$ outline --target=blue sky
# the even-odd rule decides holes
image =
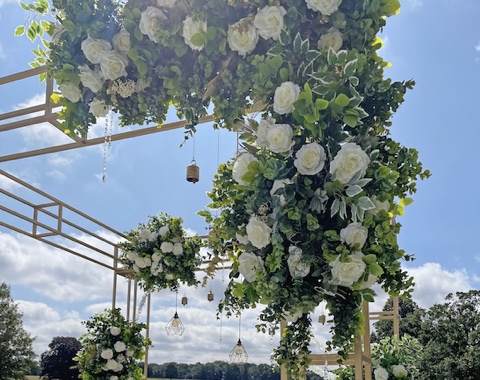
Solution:
[[[480,99],[480,30],[478,24],[480,2],[476,0],[403,0],[401,15],[390,18],[384,31],[383,57],[393,63],[385,74],[396,80],[414,79],[417,84],[393,119],[392,133],[402,144],[419,150],[424,167],[431,170],[432,178],[419,183],[413,202],[399,222],[404,226],[398,240],[402,248],[416,256],[416,261],[405,265],[415,277],[417,285],[414,299],[425,307],[442,300],[448,292],[480,288],[480,252],[477,189],[480,185],[478,143],[480,136],[477,113]],[[160,211],[183,217],[186,227],[203,234],[207,225],[195,213],[209,202],[205,194],[210,188],[217,161],[224,162],[235,153],[235,136],[225,131],[215,132],[210,125],[200,125],[196,136],[195,158],[201,169],[201,181],[195,185],[185,182],[185,171],[193,152],[191,140],[181,149],[183,131],[177,130],[114,143],[108,154],[107,181],[102,183],[103,147],[99,146],[10,162],[0,163],[0,169],[7,171],[119,231],[128,231]],[[0,227],[0,279],[12,285],[12,295],[19,302],[27,329],[38,338],[34,346],[38,353],[43,352],[53,337],[58,335],[77,336],[83,331],[79,321],[110,305],[112,273]],[[150,361],[159,363],[172,360],[190,362],[226,359],[237,338],[236,321],[223,321],[223,340],[219,341],[220,322],[215,319],[215,305],[206,301],[208,289],[182,289],[190,298],[189,306],[178,311],[188,330],[179,341],[165,336],[163,327],[173,313],[174,295],[165,291],[154,296],[152,334],[155,346]],[[30,51],[35,45],[25,38],[13,38],[14,27],[25,22],[27,16],[15,0],[0,0],[0,77],[28,69],[33,56]],[[52,127],[39,125],[0,133],[0,156],[69,141]],[[18,85],[0,86],[0,114],[26,105],[38,104],[45,87],[35,78]],[[254,332],[255,313],[250,311],[243,319],[242,336],[252,362],[268,362],[270,338]],[[221,297],[222,280],[220,276],[211,283],[217,300]],[[0,187],[28,196],[22,189],[14,188],[0,176]],[[104,127],[103,122],[92,129],[92,136],[102,136]],[[320,346],[326,338],[325,329],[316,326]],[[0,212],[0,220],[9,221],[8,216]]]

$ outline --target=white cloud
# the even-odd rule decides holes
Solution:
[[[2,59],[2,60],[6,58],[8,56],[5,53],[4,48],[3,50],[3,46],[0,42],[0,59]],[[0,18],[1,20],[1,16]]]
[[[423,0],[407,0],[407,4],[414,10],[420,8],[422,5],[423,7]]]
[[[476,50],[480,52],[480,41],[475,47]]]
[[[2,188],[7,191],[12,191],[19,188],[20,186],[18,183],[8,178],[3,175],[0,175],[0,188]],[[11,174],[13,173],[8,173]]]
[[[16,0],[0,0],[0,8],[1,8],[5,5],[9,4],[13,4],[17,2]]]

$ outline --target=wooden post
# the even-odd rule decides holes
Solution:
[[[371,358],[370,330],[369,306],[369,303],[364,301],[362,307],[362,312],[365,318],[364,327],[363,346],[364,356],[369,359]],[[372,368],[370,360],[364,360],[365,372],[365,380],[372,380]]]
[[[116,307],[117,287],[117,283],[118,255],[118,248],[119,247],[115,246],[114,251],[114,261],[113,266],[114,270],[113,273],[114,277],[113,282],[113,286],[112,305],[112,309],[113,311]]]
[[[151,292],[149,292],[147,298],[147,305],[146,332],[146,337],[147,341],[149,339],[150,319],[151,299]],[[149,347],[147,346],[145,351],[144,368],[144,378],[147,379],[148,377],[148,361]]]
[[[399,328],[400,328],[399,324],[400,320],[399,309],[399,298],[397,297],[393,297],[393,315],[394,333],[395,337],[400,338],[400,333]]]
[[[280,379],[283,380],[288,380],[287,370],[286,369],[284,365],[281,365],[280,370]],[[283,330],[286,328],[287,324],[285,320],[282,320],[280,324],[280,339],[283,334]]]

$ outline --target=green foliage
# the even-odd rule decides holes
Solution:
[[[74,337],[55,337],[49,345],[49,350],[45,351],[41,356],[41,371],[40,376],[45,380],[53,380],[57,379],[68,380],[78,380],[79,376],[79,371],[74,360],[78,352],[82,347],[81,343]]]
[[[18,311],[18,307],[10,295],[10,287],[6,284],[0,281],[0,380],[16,380],[24,379],[25,375],[30,369],[34,362],[35,355],[32,349],[32,345],[33,339],[28,332],[24,330],[22,320],[22,314]]]

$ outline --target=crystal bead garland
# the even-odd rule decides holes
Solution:
[[[113,127],[113,115],[111,111],[110,110],[107,114],[105,122],[104,142],[103,157],[103,171],[102,180],[105,184],[106,179],[107,157],[108,153],[111,148],[112,135]]]

